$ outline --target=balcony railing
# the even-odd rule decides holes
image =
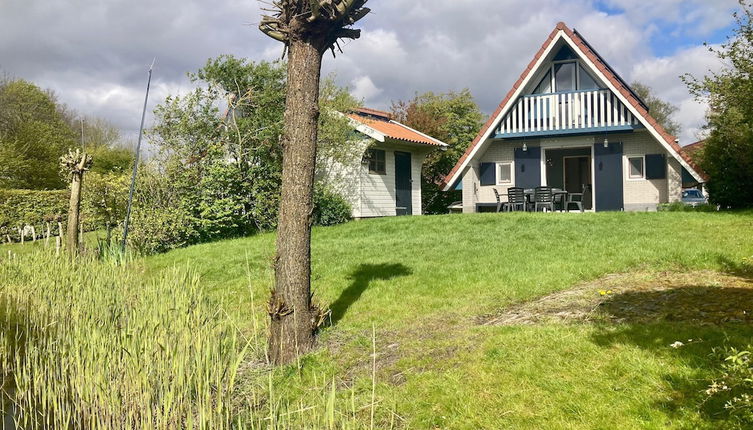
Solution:
[[[501,122],[497,131],[498,137],[513,137],[517,135],[532,135],[563,134],[603,130],[625,130],[635,128],[639,123],[630,111],[618,99],[610,90],[605,89],[545,94],[529,95],[521,97]]]

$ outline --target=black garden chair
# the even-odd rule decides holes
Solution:
[[[525,189],[518,187],[511,187],[507,189],[508,195],[507,211],[519,211],[517,210],[526,211],[526,202]]]
[[[548,208],[552,212],[554,212],[554,199],[552,187],[545,187],[536,187],[534,191],[534,211],[538,212],[540,207],[541,209]]]

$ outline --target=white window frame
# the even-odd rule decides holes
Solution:
[[[646,176],[646,171],[645,154],[637,154],[633,155],[625,155],[626,175],[626,180],[631,181],[644,181]],[[630,160],[635,158],[640,158],[642,162],[642,171],[640,177],[636,177],[631,175],[631,167]]]
[[[499,185],[511,185],[515,183],[515,175],[514,162],[510,161],[503,161],[501,162],[496,162],[495,166],[497,179],[496,184]],[[510,180],[502,182],[500,171],[500,167],[504,165],[510,165]]]

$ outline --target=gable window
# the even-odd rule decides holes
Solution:
[[[512,163],[508,162],[503,163],[497,163],[497,185],[510,185],[513,181],[512,175],[513,173]]]
[[[560,50],[553,58],[552,62],[548,68],[541,72],[543,74],[531,94],[546,94],[554,92],[569,92],[579,90],[595,90],[601,88],[597,81],[580,59],[566,44]]]
[[[544,77],[533,92],[533,94],[544,94],[551,93],[551,71],[547,71]]]
[[[386,154],[384,150],[376,149],[369,149],[367,155],[368,159],[368,163],[369,173],[373,174],[386,175]]]
[[[585,69],[582,65],[579,65],[578,76],[578,90],[598,89],[599,87],[596,82],[593,78]]]
[[[564,63],[558,63],[554,65],[555,85],[555,91],[560,92],[576,90],[576,62],[566,62]]]
[[[628,178],[635,180],[644,179],[645,175],[645,171],[644,167],[645,161],[643,156],[627,156],[628,164]]]

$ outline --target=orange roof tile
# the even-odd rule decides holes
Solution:
[[[376,111],[368,109],[359,109],[358,112],[367,111],[369,112],[362,112],[367,115],[356,113],[349,113],[348,117],[361,123],[381,133],[390,138],[398,140],[434,146],[445,146],[445,144],[437,140],[420,133],[396,121],[379,118],[374,117],[372,112],[381,112],[381,114],[386,114],[386,112]],[[382,117],[385,115],[377,115]]]

